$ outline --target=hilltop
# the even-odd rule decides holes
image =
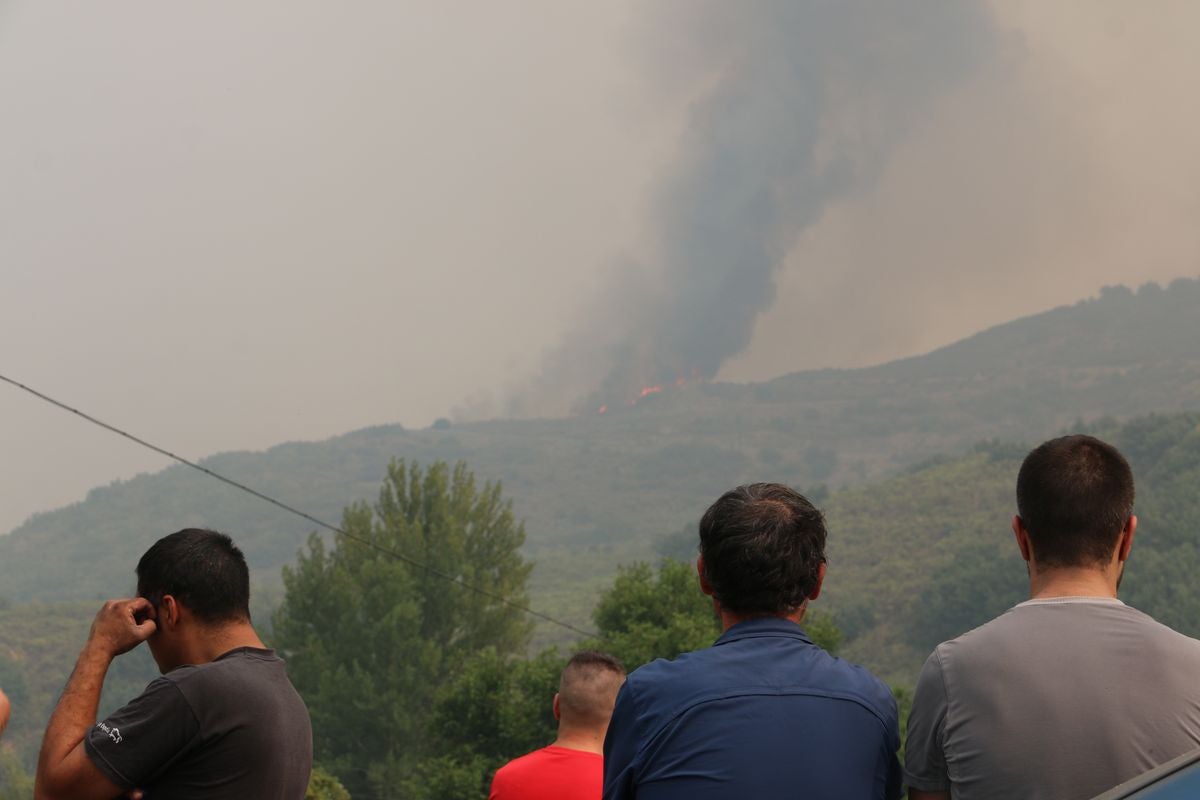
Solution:
[[[1200,408],[1200,281],[1180,280],[1167,287],[1107,288],[1098,297],[1002,325],[929,354],[865,369],[804,371],[755,385],[710,384],[668,389],[631,407],[603,414],[551,420],[500,420],[418,430],[382,425],[320,442],[284,444],[261,453],[227,453],[204,460],[205,465],[334,522],[350,502],[373,499],[389,458],[465,460],[482,480],[499,480],[528,528],[527,551],[539,564],[534,580],[534,600],[585,623],[594,591],[606,583],[618,563],[654,556],[657,539],[692,522],[717,492],[742,481],[772,479],[804,487],[849,487],[899,474],[937,455],[962,452],[984,438],[1029,443],[1082,421]],[[161,533],[188,525],[207,525],[236,533],[256,573],[257,610],[269,609],[279,588],[279,568],[290,561],[313,526],[180,466],[93,490],[83,502],[35,516],[0,541],[0,595],[14,602],[96,599],[129,590],[135,558]]]

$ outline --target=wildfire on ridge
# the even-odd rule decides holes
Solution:
[[[677,378],[670,384],[657,384],[644,386],[632,397],[627,401],[626,406],[633,407],[645,398],[665,392],[670,387],[681,388],[700,380],[695,374],[692,378],[681,376]],[[597,415],[605,415],[609,410],[609,404],[602,404],[596,411]]]

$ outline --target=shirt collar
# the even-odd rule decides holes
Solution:
[[[1017,608],[1030,606],[1043,605],[1070,604],[1095,604],[1125,606],[1124,602],[1117,598],[1097,596],[1060,596],[1047,598],[1031,599],[1017,604]]]
[[[787,636],[797,638],[807,643],[812,644],[811,640],[799,624],[782,617],[769,616],[746,620],[733,625],[718,638],[714,646],[749,638]]]

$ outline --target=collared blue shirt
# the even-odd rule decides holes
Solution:
[[[863,668],[834,657],[812,643],[800,626],[786,619],[772,617],[745,621],[730,628],[710,648],[682,655],[673,661],[657,660],[634,671],[620,690],[605,743],[604,800],[799,800],[893,800],[901,795],[901,775],[896,755],[899,744],[897,707],[889,688]]]

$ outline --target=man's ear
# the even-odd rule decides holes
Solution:
[[[807,598],[810,600],[814,600],[819,597],[826,574],[826,565],[823,561],[819,566],[817,579],[814,587]]]
[[[1131,515],[1122,531],[1118,546],[1117,557],[1119,562],[1125,562],[1129,555],[1137,526],[1137,516]]]
[[[705,564],[703,554],[697,558],[696,567],[700,587],[702,592],[709,597],[713,596],[714,591],[705,574]]]
[[[157,615],[156,620],[159,629],[168,628],[172,629],[178,627],[182,613],[182,608],[174,596],[169,595],[164,595],[157,608]]]
[[[552,709],[555,720],[561,720],[560,695],[559,693],[555,693],[552,704]]]
[[[1030,563],[1032,556],[1032,548],[1028,532],[1023,523],[1019,515],[1014,515],[1012,522],[1012,530],[1018,544],[1023,560]]]

